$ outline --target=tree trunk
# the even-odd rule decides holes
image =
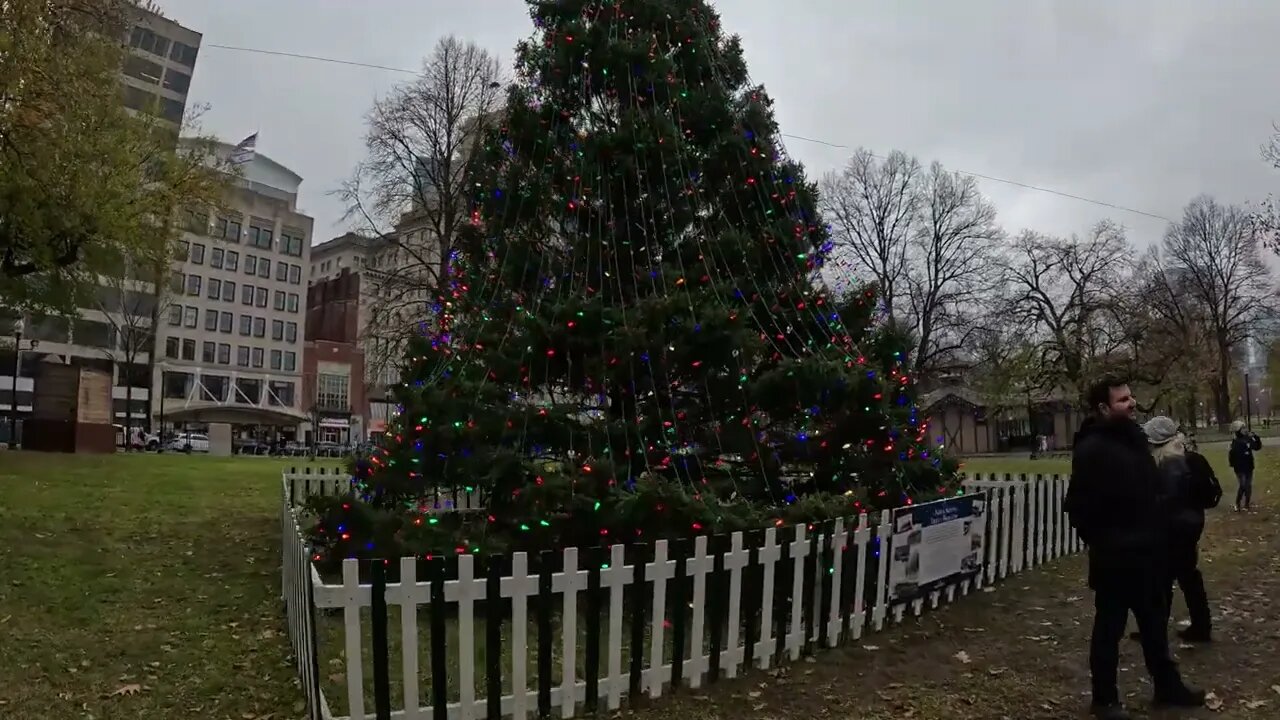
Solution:
[[[1229,424],[1231,417],[1229,380],[1230,366],[1229,347],[1224,343],[1219,341],[1219,360],[1218,375],[1214,390],[1215,398],[1215,408],[1217,416],[1217,423],[1220,429],[1225,430]]]
[[[133,428],[132,423],[132,392],[133,388],[131,379],[126,371],[125,384],[126,391],[125,428],[126,453],[132,450],[132,432]],[[133,364],[131,362],[126,365],[131,368]],[[145,447],[145,438],[142,438],[144,447]]]

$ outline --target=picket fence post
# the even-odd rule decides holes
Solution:
[[[704,535],[695,537],[693,558],[687,565],[687,572],[693,576],[693,614],[691,626],[690,658],[684,669],[686,682],[691,689],[701,688],[703,674],[706,670],[706,647],[704,634],[705,620],[706,586],[707,573],[711,570],[713,560],[708,554],[708,538]]]
[[[877,584],[875,588],[875,603],[872,620],[874,628],[878,632],[882,629],[887,615],[888,587],[888,570],[891,556],[890,552],[891,510],[882,510],[879,523],[876,531],[877,553]]]
[[[844,554],[847,550],[847,535],[843,518],[838,518],[835,523],[830,539],[833,559],[832,577],[830,595],[829,613],[826,619],[828,626],[827,647],[837,647],[841,638],[842,624],[842,571],[844,563]]]
[[[758,643],[765,649],[759,656],[757,664],[761,670],[770,668],[776,641],[773,635],[773,623],[774,609],[773,605],[776,574],[776,566],[781,557],[781,546],[777,543],[776,528],[770,527],[765,530],[763,544],[758,553],[758,558],[763,568],[763,583],[761,609],[761,624]]]
[[[728,622],[726,641],[726,650],[728,663],[725,668],[726,678],[737,678],[739,665],[743,660],[743,649],[738,646],[740,622],[740,605],[742,585],[742,572],[747,560],[747,554],[744,548],[744,534],[740,531],[732,533],[729,553],[725,558],[723,567],[729,573]]]

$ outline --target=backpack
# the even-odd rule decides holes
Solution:
[[[1191,498],[1198,507],[1205,509],[1213,508],[1218,506],[1223,495],[1223,490],[1208,460],[1202,455],[1193,451],[1187,451],[1186,456],[1191,472]]]

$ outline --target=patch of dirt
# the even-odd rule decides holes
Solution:
[[[1007,578],[988,591],[981,591],[840,648],[769,672],[758,672],[699,691],[684,690],[667,699],[623,712],[623,717],[641,720],[675,717],[696,720],[858,719],[863,720],[1024,720],[1086,717],[1089,698],[1087,650],[1092,618],[1092,595],[1086,585],[1084,556],[1074,556]],[[1171,639],[1187,681],[1211,691],[1221,706],[1192,712],[1153,712],[1150,707],[1151,688],[1137,642],[1123,641],[1120,689],[1136,718],[1280,718],[1280,619],[1274,599],[1280,591],[1280,519],[1269,506],[1254,514],[1234,514],[1225,509],[1211,511],[1200,555],[1214,615],[1215,644],[1194,647]],[[1186,617],[1180,594],[1175,601],[1174,623]]]

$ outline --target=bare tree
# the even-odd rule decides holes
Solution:
[[[348,205],[348,217],[361,233],[372,238],[373,267],[368,267],[370,310],[366,325],[387,341],[373,344],[386,350],[388,357],[370,357],[372,367],[400,360],[394,356],[401,343],[426,316],[426,303],[435,298],[445,276],[454,240],[467,217],[466,171],[488,119],[492,117],[504,96],[504,73],[496,58],[478,45],[450,36],[441,40],[423,63],[421,74],[375,102],[367,116],[366,157],[338,193]]]
[[[907,270],[907,256],[918,215],[918,183],[921,172],[918,160],[899,151],[893,151],[881,162],[867,149],[859,148],[842,171],[827,173],[821,184],[822,210],[829,220],[835,247],[851,254],[856,268],[868,273],[879,287],[886,314],[896,320],[897,302],[902,291],[900,285]]]
[[[972,177],[948,172],[936,161],[920,179],[915,192],[919,215],[910,244],[905,276],[916,343],[913,363],[917,372],[943,369],[946,364],[954,364],[977,328],[987,300],[1000,283],[999,265],[996,261],[1003,234],[997,223],[994,205],[982,195]]]
[[[1014,240],[1006,269],[1009,295],[1006,307],[1009,317],[1021,327],[1025,336],[1038,340],[1037,383],[1042,391],[1060,386],[1080,394],[1092,373],[1124,356],[1131,346],[1121,316],[1124,310],[1121,301],[1132,262],[1130,247],[1120,226],[1105,220],[1094,226],[1086,237],[1052,238],[1026,230]]]
[[[1249,215],[1240,207],[1221,205],[1208,196],[1200,196],[1189,202],[1180,221],[1170,226],[1166,232],[1162,245],[1169,272],[1177,276],[1179,289],[1202,309],[1214,352],[1217,372],[1214,384],[1214,405],[1219,425],[1225,425],[1230,420],[1230,379],[1233,353],[1257,332],[1259,324],[1274,308],[1269,273],[1260,256],[1259,234]]]
[[[119,272],[101,276],[95,299],[96,309],[100,311],[111,330],[110,344],[103,352],[122,372],[126,397],[125,422],[126,432],[131,432],[133,425],[133,379],[142,358],[146,355],[146,386],[151,388],[150,369],[155,353],[155,322],[165,314],[168,296],[162,274],[157,272],[142,274],[125,267]]]

